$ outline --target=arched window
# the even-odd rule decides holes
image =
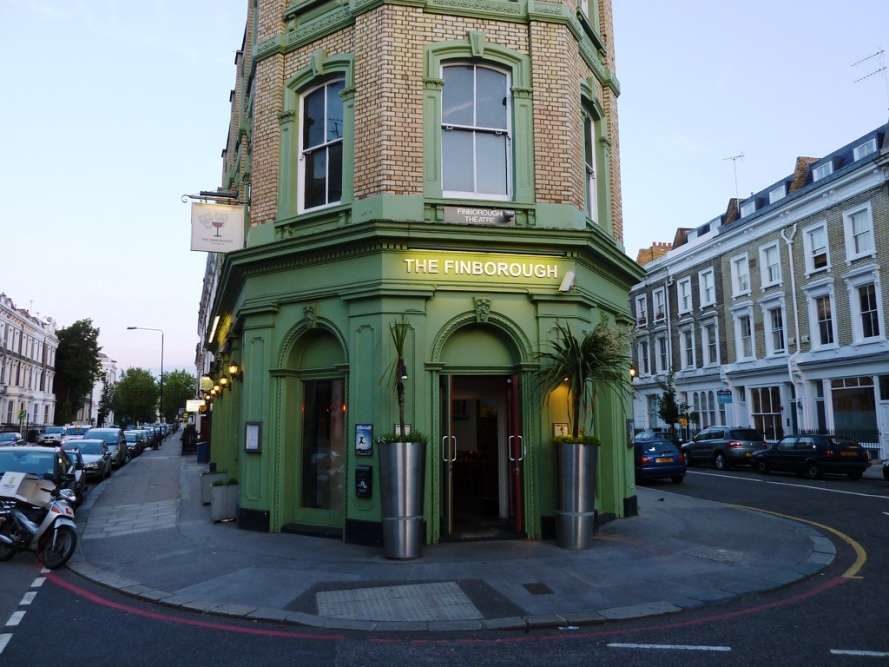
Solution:
[[[505,200],[511,197],[511,99],[509,74],[489,66],[460,63],[442,66],[442,188],[444,196]]]
[[[300,104],[299,187],[299,212],[306,211],[340,203],[342,196],[343,166],[343,102],[340,94],[344,87],[344,79],[335,79],[315,87],[302,94]]]

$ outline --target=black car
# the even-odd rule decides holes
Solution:
[[[649,437],[638,437],[634,440],[635,456],[635,476],[637,482],[652,479],[669,478],[674,483],[678,484],[682,482],[686,473],[686,464],[684,456],[675,442],[660,434]]]
[[[110,453],[113,467],[117,469],[129,461],[129,452],[123,430],[119,428],[92,428],[84,434],[84,439],[98,439],[104,441]]]
[[[767,449],[758,451],[753,454],[754,467],[758,472],[767,473],[771,471],[792,472],[814,479],[820,478],[825,474],[842,474],[856,480],[861,478],[864,472],[870,466],[870,456],[866,449],[853,441],[829,435],[803,435],[789,435]]]

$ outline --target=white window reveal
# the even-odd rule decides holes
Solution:
[[[639,368],[641,377],[650,375],[650,370],[649,347],[647,341],[640,341],[638,347]]]
[[[848,262],[866,256],[873,256],[875,247],[874,240],[872,212],[870,202],[846,212],[843,215],[846,246],[846,255]]]
[[[666,336],[661,335],[656,338],[657,346],[657,368],[658,372],[667,372],[669,367],[668,352],[667,341]]]
[[[715,291],[714,274],[713,269],[708,269],[699,273],[699,288],[700,308],[715,304]]]
[[[876,136],[853,148],[853,160],[857,161],[876,152],[877,150]]]
[[[300,212],[324,207],[339,203],[342,195],[343,108],[341,94],[345,82],[340,79],[328,82],[308,91],[302,96],[299,170],[300,186],[298,196],[298,208]]]
[[[665,305],[665,292],[664,287],[653,291],[654,301],[654,319],[657,321],[664,319],[666,314]]]
[[[833,320],[832,311],[832,300],[829,294],[822,294],[814,298],[813,302],[815,314],[817,345],[822,346],[834,344]]]
[[[585,113],[584,118],[584,146],[587,213],[593,222],[598,222],[598,192],[596,148],[597,126],[593,118]],[[582,7],[586,8],[586,2],[582,2]]]
[[[647,300],[645,295],[641,295],[636,298],[636,321],[639,326],[645,326],[647,323]]]
[[[679,301],[678,306],[678,310],[680,314],[689,313],[692,309],[692,297],[691,278],[687,276],[678,282]]]
[[[815,167],[812,171],[813,182],[816,182],[825,178],[833,173],[833,164],[831,160]]]
[[[755,212],[756,208],[756,203],[755,199],[750,199],[742,204],[740,207],[740,217],[746,217]]]
[[[693,330],[689,329],[681,331],[682,351],[682,368],[687,369],[696,368],[695,357],[695,351]]]
[[[718,348],[718,341],[717,326],[715,320],[702,325],[702,342],[704,354],[704,361],[705,365],[714,365],[719,363]]]
[[[736,316],[736,347],[737,349],[736,356],[738,360],[752,359],[754,356],[752,320],[752,315],[747,312]]]
[[[783,308],[779,306],[767,310],[767,316],[769,352],[772,354],[779,354],[785,352],[785,342],[784,323]]]
[[[731,270],[733,285],[733,296],[745,295],[750,293],[749,264],[747,254],[733,257],[731,261]]]
[[[804,233],[804,244],[806,256],[806,269],[808,273],[824,270],[830,267],[829,255],[827,243],[827,230],[826,223],[822,222],[812,227],[807,228]]]
[[[861,325],[861,337],[864,339],[880,337],[880,321],[875,283],[871,283],[857,288],[859,303],[859,310]]]
[[[490,67],[471,64],[455,64],[443,66],[442,119],[442,158],[443,190],[445,196],[505,200],[509,198],[511,189],[510,102],[509,74]]]
[[[780,258],[780,251],[778,242],[777,241],[760,248],[761,283],[764,288],[782,283],[782,276]]]
[[[786,196],[786,184],[782,184],[769,191],[769,203],[772,204],[782,199]]]

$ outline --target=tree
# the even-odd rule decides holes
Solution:
[[[98,407],[97,422],[97,426],[103,426],[108,416],[113,410],[113,406],[114,386],[107,381],[107,377],[103,375],[102,379],[103,383],[103,387]]]
[[[100,377],[101,369],[99,358],[101,348],[98,344],[99,328],[93,327],[91,319],[82,319],[65,328],[61,328],[57,332],[59,343],[56,354],[54,390],[56,401],[55,424],[61,425],[72,421],[76,413],[92,390],[95,381]]]
[[[164,375],[164,393],[161,411],[166,421],[171,422],[176,419],[179,409],[185,407],[186,400],[194,398],[196,391],[196,384],[195,377],[186,370],[176,370]]]
[[[129,368],[124,374],[114,389],[112,406],[118,423],[123,424],[131,424],[137,422],[154,422],[159,392],[159,388],[155,379],[149,371],[141,368]]]
[[[675,433],[675,426],[681,416],[683,411],[680,405],[677,401],[675,388],[672,371],[670,371],[667,376],[665,389],[658,401],[658,415],[663,422],[668,424],[671,433]]]

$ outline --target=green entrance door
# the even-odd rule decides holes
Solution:
[[[300,449],[299,453],[300,473],[299,497],[296,518],[299,523],[336,528],[342,528],[344,507],[346,468],[345,433],[346,429],[345,410],[345,384],[343,378],[303,380],[302,387]]]
[[[521,432],[520,389],[517,376],[489,375],[481,376],[441,375],[439,388],[441,421],[439,446],[442,484],[440,526],[442,539],[486,539],[517,536],[524,533],[523,493],[522,469],[524,458],[524,440]]]

